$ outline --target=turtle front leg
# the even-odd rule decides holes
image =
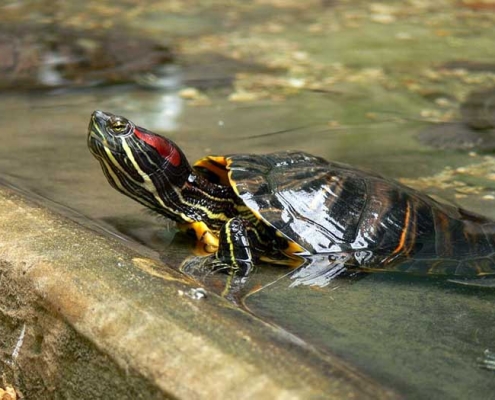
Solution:
[[[214,269],[218,271],[224,268],[229,275],[222,292],[222,296],[237,304],[243,303],[240,299],[242,291],[248,276],[254,268],[254,248],[251,243],[248,229],[251,225],[248,221],[235,217],[226,222],[219,232],[219,247],[215,254],[213,263]]]
[[[247,277],[254,267],[254,259],[249,237],[248,228],[250,226],[249,222],[238,217],[234,217],[224,224],[219,233],[219,238],[218,249],[215,254],[216,264],[228,266],[230,274],[242,277]]]
[[[254,228],[250,222],[238,217],[227,220],[218,233],[218,239],[203,222],[197,222],[190,224],[183,224],[180,228],[185,231],[194,231],[198,240],[195,253],[202,256],[210,254],[206,257],[194,257],[185,261],[181,268],[184,273],[204,281],[212,271],[225,272],[228,276],[223,288],[220,294],[236,304],[240,302],[239,298],[248,275],[250,274],[254,267],[258,241],[255,234],[249,231]]]

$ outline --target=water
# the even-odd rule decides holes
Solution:
[[[241,70],[247,62],[269,68],[263,72],[250,66],[251,74],[238,75],[231,86],[230,79],[191,96],[175,91],[151,91],[132,85],[110,88],[0,95],[0,174],[3,180],[47,200],[47,204],[83,222],[91,221],[113,235],[142,244],[176,267],[190,250],[183,241],[172,242],[176,231],[172,224],[145,213],[140,205],[112,190],[86,147],[86,129],[91,111],[97,108],[126,116],[138,124],[171,137],[192,161],[204,155],[300,149],[330,159],[373,170],[393,178],[408,178],[410,183],[467,208],[495,218],[495,165],[491,157],[476,153],[437,150],[418,143],[416,137],[430,119],[459,120],[458,105],[472,89],[495,82],[495,77],[488,73],[446,72],[437,66],[459,55],[481,63],[493,60],[493,30],[484,29],[495,21],[488,7],[481,12],[447,1],[430,5],[414,0],[405,5],[310,1],[302,10],[296,1],[262,1],[251,4],[227,5],[220,2],[171,2],[147,11],[127,4],[122,20],[153,38],[165,35],[179,41],[181,51],[215,70],[212,80],[226,76],[233,77],[232,64],[211,52],[241,58]],[[375,274],[356,281],[342,279],[323,289],[301,287],[289,289],[289,282],[283,279],[245,299],[251,311],[278,324],[325,351],[336,353],[386,385],[391,386],[409,398],[495,398],[494,372],[479,368],[478,361],[486,349],[495,350],[495,319],[492,309],[495,294],[492,290],[467,288],[440,280],[388,274]],[[66,2],[59,12],[68,13],[83,26],[100,21],[83,8]],[[281,276],[275,266],[260,269],[252,281],[269,282]],[[103,13],[122,6],[117,2],[107,2],[108,9],[92,11]],[[201,68],[194,73],[201,78]]]

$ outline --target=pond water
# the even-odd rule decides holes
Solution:
[[[202,82],[199,92],[181,90],[195,80],[179,82],[178,89],[152,90],[132,85],[72,90],[0,93],[0,172],[2,180],[38,198],[72,218],[126,241],[130,245],[137,243],[176,267],[190,251],[183,241],[174,242],[175,229],[172,224],[143,211],[142,207],[111,189],[86,146],[86,131],[91,112],[97,108],[125,116],[142,126],[172,138],[192,161],[204,155],[299,149],[333,160],[372,170],[405,182],[479,213],[495,218],[495,161],[475,147],[472,151],[441,150],[420,143],[417,135],[439,120],[447,126],[460,123],[459,104],[474,90],[495,85],[494,72],[440,67],[450,61],[489,63],[495,59],[494,37],[495,7],[491,2],[454,1],[387,3],[315,1],[302,8],[299,1],[258,1],[250,3],[177,1],[147,9],[131,2],[89,3],[88,9],[66,1],[59,12],[72,14],[72,24],[87,30],[105,14],[110,22],[120,9],[124,23],[154,39],[167,36],[176,47],[178,56],[191,57],[210,74],[204,80],[196,63],[193,76]],[[376,273],[356,281],[340,279],[326,288],[290,287],[290,281],[281,278],[276,267],[266,266],[257,271],[253,281],[277,282],[247,297],[246,305],[253,313],[280,325],[324,351],[334,352],[377,380],[410,398],[495,398],[494,372],[480,367],[485,350],[495,350],[494,290],[470,288],[435,279]],[[12,2],[9,9],[20,10],[27,4]],[[183,77],[192,67],[185,63]]]

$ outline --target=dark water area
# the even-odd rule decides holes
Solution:
[[[0,178],[67,215],[129,243],[136,243],[176,267],[191,251],[184,240],[174,241],[176,230],[173,224],[144,211],[140,205],[112,190],[86,146],[86,132],[92,110],[99,109],[126,116],[135,123],[175,140],[192,162],[206,154],[261,153],[294,148],[380,173],[495,219],[495,160],[489,150],[474,143],[460,149],[435,146],[439,141],[418,141],[421,132],[432,128],[452,134],[463,121],[462,106],[472,93],[495,85],[494,69],[469,66],[495,64],[494,30],[495,6],[489,1],[389,2],[310,1],[304,7],[297,1],[216,2],[181,1],[157,3],[125,2],[59,2],[55,13],[48,2],[13,1],[1,6],[4,25],[41,29],[53,23],[76,32],[80,42],[86,31],[122,31],[170,48],[173,67],[138,75],[130,74],[122,81],[93,86],[81,82],[48,88],[23,83],[0,92]],[[246,298],[246,306],[254,313],[281,326],[322,350],[337,354],[383,384],[396,389],[407,398],[495,398],[494,372],[480,367],[485,350],[495,350],[495,292],[487,288],[469,288],[438,279],[374,273],[358,280],[338,279],[326,288],[292,287],[275,266],[258,268],[253,282],[276,282]],[[34,75],[38,73],[46,59],[30,63]],[[476,138],[477,128],[465,125]],[[85,44],[96,43],[93,33]]]

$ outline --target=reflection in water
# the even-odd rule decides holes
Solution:
[[[346,264],[353,255],[346,253],[342,254],[336,254],[331,256],[324,254],[307,257],[307,264],[297,269],[290,277],[293,281],[290,285],[290,287],[296,287],[302,285],[308,286],[325,287],[329,285],[332,281],[347,270]]]

